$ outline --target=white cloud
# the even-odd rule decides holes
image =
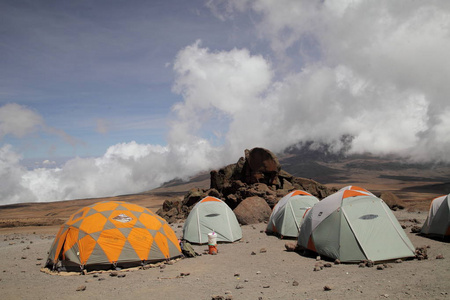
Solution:
[[[23,177],[28,171],[20,164],[21,158],[17,153],[13,151],[12,146],[8,145],[3,145],[0,149],[0,203],[5,204],[21,202],[33,202],[39,200],[28,187],[23,185]]]
[[[193,143],[168,147],[138,144],[134,142],[118,144],[110,147],[102,157],[96,158],[73,158],[59,168],[39,168],[32,170],[27,170],[19,164],[21,159],[9,145],[0,149],[0,196],[3,204],[23,202],[44,202],[95,197],[116,195],[141,192],[157,187],[163,183],[174,178],[186,179],[200,171],[215,167],[220,159],[215,150],[206,142],[200,140]]]
[[[283,132],[282,137],[265,130],[262,134],[269,140],[279,141],[276,145],[284,146],[295,141],[295,130],[298,140],[310,139],[328,142],[336,141],[344,134],[354,135],[352,152],[371,151],[377,154],[395,153],[404,155],[413,154],[413,159],[450,161],[444,151],[438,151],[433,148],[449,149],[444,136],[437,138],[450,105],[448,98],[450,86],[445,82],[450,75],[450,62],[447,58],[450,48],[450,6],[444,1],[431,2],[409,1],[329,1],[319,2],[290,0],[278,1],[250,0],[243,6],[242,1],[229,0],[226,5],[235,9],[235,13],[249,9],[261,15],[257,28],[260,37],[269,41],[276,56],[278,64],[283,66],[272,91],[269,97],[278,103],[277,113],[286,123],[275,121],[266,126],[276,132]],[[318,52],[314,59],[306,60],[301,56],[306,47],[311,47]],[[286,69],[286,62],[292,63],[294,67]],[[242,120],[236,124],[250,123],[250,120]],[[300,63],[302,70],[297,71]]]
[[[10,103],[4,105],[0,107],[0,140],[7,135],[12,135],[20,138],[25,136],[35,131],[40,127],[44,126],[44,122],[41,116],[28,108],[14,103]]]
[[[187,114],[196,109],[204,110],[213,107],[228,114],[233,115],[241,111],[244,106],[256,102],[257,96],[267,88],[272,76],[270,66],[262,56],[252,55],[245,49],[234,49],[229,51],[213,52],[206,48],[201,48],[200,41],[180,51],[176,59],[174,66],[177,75],[174,90],[184,96],[184,102],[173,107],[181,117],[185,118]]]
[[[212,52],[208,49],[200,47],[200,40],[180,51],[173,66],[177,76],[174,86],[174,91],[183,95],[184,101],[175,105],[173,109],[176,118],[172,121],[169,143],[176,145],[198,139],[202,141],[205,131],[216,136],[213,132],[227,131],[228,122],[239,118],[251,110],[261,112],[261,95],[269,87],[272,76],[270,65],[262,56],[250,54],[248,50],[242,49],[234,49],[230,51]],[[243,133],[250,128],[242,128]]]

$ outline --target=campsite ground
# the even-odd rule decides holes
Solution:
[[[377,194],[387,190],[393,193],[407,204],[407,209],[394,212],[416,248],[429,244],[427,260],[409,260],[402,263],[389,263],[387,269],[359,268],[357,264],[340,264],[314,272],[317,257],[305,257],[293,252],[284,251],[286,241],[264,234],[265,223],[243,226],[243,240],[232,244],[219,244],[219,255],[203,255],[199,257],[179,260],[173,264],[144,270],[125,270],[120,273],[126,277],[112,277],[107,273],[68,276],[52,275],[41,272],[52,242],[61,224],[80,208],[104,200],[121,200],[141,205],[156,211],[166,199],[182,199],[187,190],[193,187],[209,188],[209,174],[204,174],[186,183],[173,181],[152,192],[99,199],[89,199],[40,203],[24,203],[0,207],[0,299],[103,299],[107,298],[138,299],[211,299],[213,295],[230,296],[234,299],[362,299],[449,299],[450,290],[450,244],[411,233],[411,226],[422,225],[426,217],[426,211],[432,198],[449,192],[450,166],[434,166],[429,169],[406,169],[397,163],[362,160],[340,161],[325,165],[315,165],[309,169],[300,166],[299,170],[312,170],[315,174],[298,174],[338,188],[349,184],[361,186]],[[174,231],[181,237],[181,224],[173,224]],[[293,156],[290,173],[294,174],[293,162],[300,161]],[[194,246],[201,254],[207,246]],[[331,287],[331,291],[323,291],[326,285]],[[81,286],[87,287],[84,291],[76,291]],[[445,259],[435,259],[440,253]],[[190,275],[181,277],[181,273]]]
[[[183,259],[174,263],[144,270],[137,269],[120,271],[125,277],[112,277],[109,272],[97,274],[64,276],[46,274],[41,271],[58,226],[49,226],[0,228],[0,293],[2,299],[106,299],[111,298],[134,299],[211,299],[213,295],[230,296],[234,299],[368,299],[448,299],[450,292],[450,244],[409,233],[411,227],[426,220],[426,212],[410,212],[403,210],[394,213],[402,225],[407,226],[405,230],[416,248],[427,244],[429,258],[425,260],[409,260],[402,263],[389,263],[387,268],[379,271],[376,267],[368,268],[361,268],[356,264],[340,264],[314,272],[317,257],[305,257],[293,252],[286,252],[284,245],[288,241],[264,234],[265,223],[242,226],[243,240],[232,244],[219,244],[219,255],[204,255],[194,258]],[[173,229],[181,237],[182,224],[173,224]],[[208,246],[194,246],[197,252],[202,253]],[[324,291],[324,286],[331,286],[331,291]],[[87,287],[84,291],[76,291],[81,286]],[[440,253],[445,259],[435,259]]]

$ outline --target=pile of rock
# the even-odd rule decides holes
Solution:
[[[291,191],[297,189],[306,191],[321,199],[333,193],[337,189],[330,189],[314,180],[296,177],[282,170],[277,157],[269,150],[262,148],[245,149],[245,157],[241,157],[237,163],[229,165],[219,170],[210,171],[210,189],[192,188],[185,196],[183,200],[166,200],[161,209],[156,212],[170,223],[177,222],[186,218],[195,204],[206,196],[212,196],[223,200],[233,209],[240,223],[244,225],[262,222],[268,220],[272,209],[278,201],[281,198]]]
[[[419,260],[429,259],[428,258],[428,253],[427,249],[431,246],[424,246],[420,247],[416,247],[415,252],[415,257]]]

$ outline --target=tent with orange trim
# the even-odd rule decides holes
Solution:
[[[421,233],[427,235],[432,235],[443,238],[450,237],[450,194],[435,198],[432,200],[427,218],[421,230]]]
[[[183,238],[192,243],[203,244],[208,242],[208,233],[216,232],[217,236],[216,240],[219,242],[233,242],[242,238],[242,231],[234,213],[226,203],[219,199],[211,196],[209,196],[204,198],[195,205],[189,214],[183,227]]]
[[[415,253],[414,247],[392,212],[382,199],[376,197],[371,193],[363,189],[343,189],[323,199],[307,212],[301,227],[298,239],[298,246],[318,253],[329,258],[338,259],[342,262],[358,262],[364,260],[383,261],[409,257],[413,257]]]
[[[119,201],[104,201],[83,208],[72,215],[66,223],[61,226],[50,249],[47,264],[48,268],[63,270],[81,270],[85,269],[92,270],[136,266],[174,258],[182,255],[178,240],[174,232],[166,221],[148,209],[138,205]]]
[[[296,190],[289,193],[279,200],[273,209],[269,219],[266,231],[268,233],[273,233],[278,234],[281,238],[286,237],[292,237],[297,238],[299,233],[301,223],[305,212],[319,202],[319,200],[308,192],[300,190]]]

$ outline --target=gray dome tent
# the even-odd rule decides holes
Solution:
[[[311,250],[325,256],[345,262],[356,262],[364,260],[383,261],[415,256],[414,247],[390,209],[383,201],[364,189],[353,187],[347,189],[343,189],[323,199],[307,212],[301,227],[298,239],[298,247]]]
[[[442,237],[450,237],[450,206],[449,201],[450,193],[433,199],[430,205],[428,216],[421,230],[422,234],[439,236]]]
[[[278,234],[282,237],[298,237],[301,223],[304,215],[307,210],[320,201],[309,193],[300,190],[296,190],[289,193],[279,200],[273,209],[269,219],[266,231],[268,233],[274,233]]]
[[[234,213],[228,205],[221,200],[214,197],[209,196],[204,198],[194,206],[185,222],[183,229],[183,238],[192,243],[203,244],[208,242],[208,233],[212,233],[214,231],[217,235],[217,242],[233,242],[242,238],[242,232],[240,226]]]

